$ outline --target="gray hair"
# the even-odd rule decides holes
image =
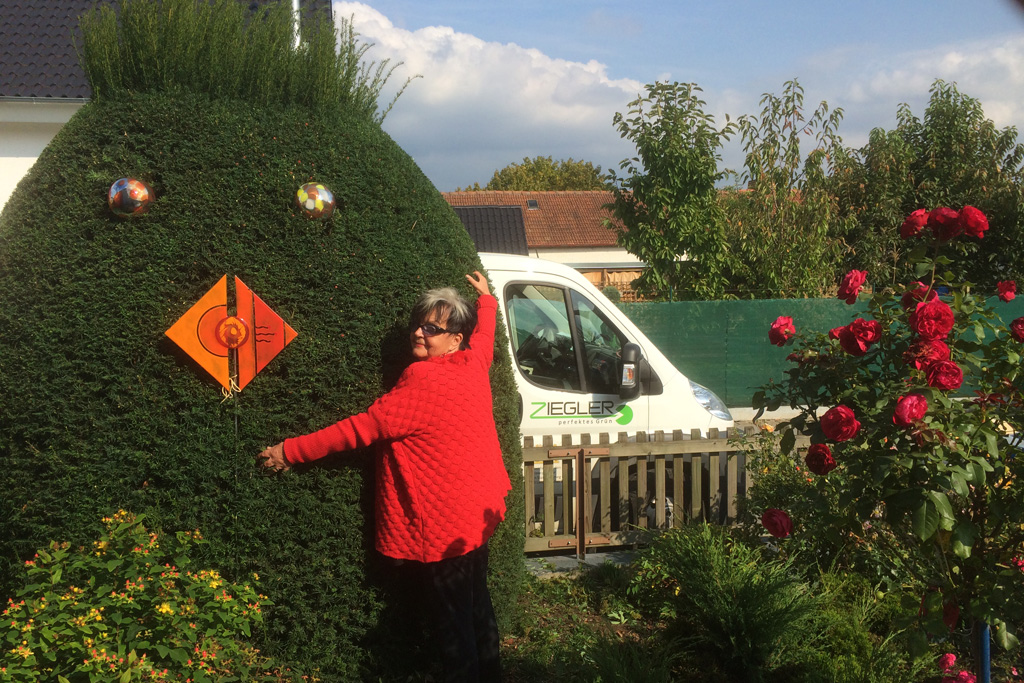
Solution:
[[[474,308],[456,289],[449,287],[428,290],[421,295],[414,305],[410,315],[410,327],[414,327],[433,317],[444,318],[447,313],[446,329],[453,333],[461,333],[463,337],[461,344],[462,349],[468,348],[470,335],[475,327],[477,316]]]

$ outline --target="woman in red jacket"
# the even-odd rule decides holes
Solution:
[[[410,341],[414,362],[402,373],[395,387],[371,405],[368,410],[308,435],[288,439],[260,453],[265,466],[279,471],[337,452],[376,444],[375,493],[376,547],[383,555],[403,562],[403,569],[418,579],[427,614],[437,632],[447,681],[498,681],[499,675],[497,628],[486,583],[487,541],[505,514],[505,497],[511,486],[502,460],[493,414],[489,370],[492,361],[497,304],[480,272],[465,276],[477,292],[476,312],[453,288],[431,290],[420,297],[411,314]]]

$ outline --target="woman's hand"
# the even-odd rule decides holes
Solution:
[[[258,456],[264,459],[262,465],[275,471],[285,471],[290,469],[292,465],[285,457],[283,442],[266,449]]]
[[[480,295],[489,295],[490,292],[486,278],[478,271],[474,271],[472,275],[467,274],[466,278],[477,292]]]

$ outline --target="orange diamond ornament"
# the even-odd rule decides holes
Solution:
[[[236,302],[236,315],[229,315],[227,304],[227,276],[225,275],[166,332],[167,336],[227,390],[231,390],[231,356],[233,351],[237,370],[237,388],[240,392],[257,374],[297,336],[296,332],[239,279],[235,276]]]

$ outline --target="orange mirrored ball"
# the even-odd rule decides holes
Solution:
[[[128,177],[123,177],[114,182],[111,186],[108,193],[108,206],[113,213],[120,217],[129,217],[142,214],[148,211],[154,199],[154,192],[142,181]]]

